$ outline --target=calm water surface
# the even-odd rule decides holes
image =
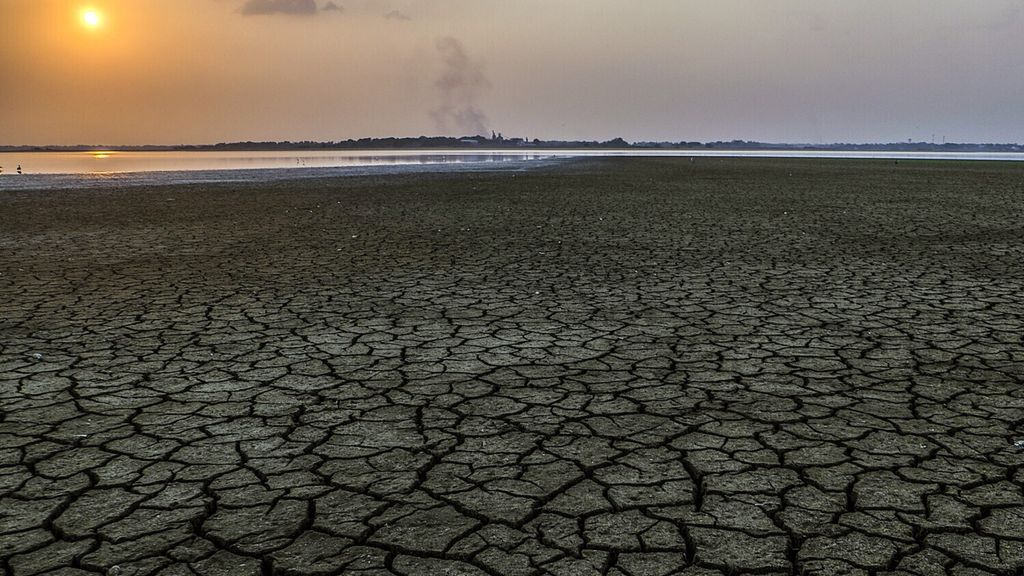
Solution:
[[[309,151],[159,152],[119,152],[115,151],[0,153],[0,163],[6,175],[14,174],[19,164],[25,174],[111,174],[162,171],[202,171],[219,170],[323,168],[412,165],[498,162],[514,160],[531,160],[551,157],[551,153],[508,151],[443,150],[419,151],[393,150],[383,151]]]
[[[495,168],[516,169],[528,163],[556,158],[555,153],[532,150],[461,150],[307,151],[157,152],[122,152],[112,151],[0,153],[0,190],[64,189],[218,182],[259,182],[296,178],[367,174],[476,170]],[[16,173],[20,165],[22,174]]]

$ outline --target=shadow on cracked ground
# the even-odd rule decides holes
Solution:
[[[618,159],[579,161],[529,170],[83,191],[4,193],[0,203],[0,572],[11,575],[106,573],[119,576],[269,574],[608,574],[1020,574],[1024,568],[1024,450],[1013,443],[1024,438],[1024,168],[1013,164],[798,160]]]

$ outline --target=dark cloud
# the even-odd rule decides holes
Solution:
[[[304,15],[311,15],[316,13],[318,9],[315,0],[247,0],[240,10],[243,15],[258,15],[281,14]]]
[[[411,17],[398,10],[393,10],[384,15],[384,17],[389,20],[406,21],[411,20]]]
[[[339,5],[332,1],[330,1],[323,5],[322,10],[325,11],[335,11],[339,12],[343,11],[343,7]]]
[[[490,86],[480,63],[470,59],[460,41],[450,37],[443,37],[436,40],[436,48],[442,60],[443,68],[440,75],[435,82],[435,86],[439,90],[441,102],[431,113],[438,130],[443,133],[448,133],[452,130],[457,130],[462,135],[486,135],[487,117],[477,104],[480,92]]]

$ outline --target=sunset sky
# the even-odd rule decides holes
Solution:
[[[1024,3],[1015,0],[415,0],[0,0],[0,144],[165,144],[255,140],[333,140],[371,136],[460,135],[484,130],[542,139],[712,140],[744,139],[781,142],[836,142],[921,141],[1024,142]]]

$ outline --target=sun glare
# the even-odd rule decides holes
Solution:
[[[81,14],[81,18],[83,23],[87,28],[94,29],[99,27],[102,23],[102,15],[97,11],[93,9],[84,9]]]

